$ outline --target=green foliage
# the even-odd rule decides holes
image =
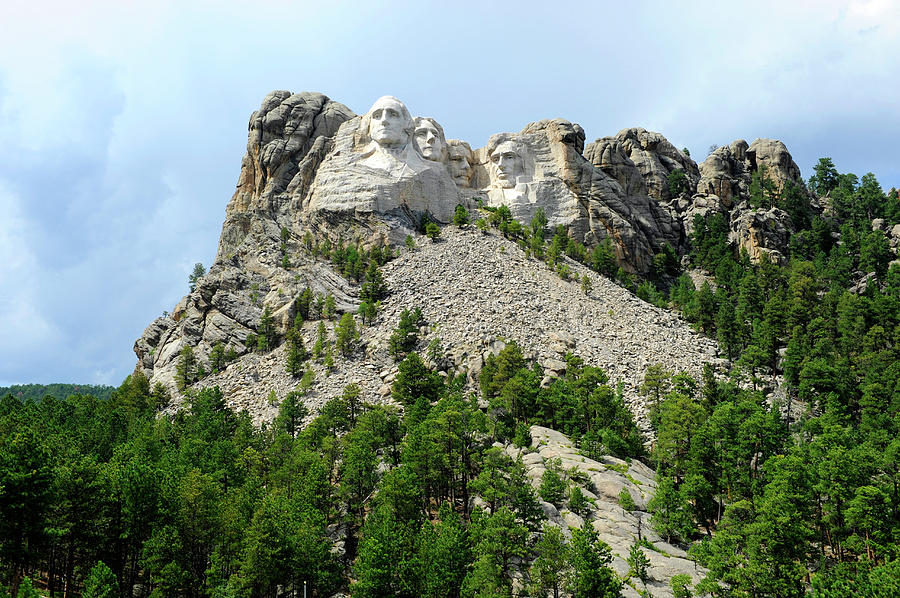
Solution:
[[[320,321],[317,327],[317,334],[312,353],[313,357],[320,360],[324,355],[327,342],[327,334],[324,322]]]
[[[548,467],[542,476],[539,491],[539,495],[544,501],[549,502],[557,506],[561,505],[566,493],[566,483],[555,470],[553,467]]]
[[[263,309],[257,329],[256,342],[256,350],[259,352],[264,352],[275,348],[277,344],[278,338],[274,322],[268,304]]]
[[[585,513],[589,504],[581,489],[576,484],[572,489],[569,496],[569,509],[573,512],[580,515]]]
[[[82,595],[83,598],[116,598],[119,594],[118,582],[113,571],[101,561],[99,561],[91,570],[85,581],[85,586]]]
[[[425,227],[425,233],[428,238],[434,243],[441,234],[440,227],[436,223],[429,221]]]
[[[34,384],[14,385],[7,387],[0,387],[0,398],[9,395],[23,402],[38,401],[48,396],[63,400],[71,395],[88,395],[103,399],[109,399],[115,390],[115,387],[103,385],[56,384]]]
[[[573,572],[567,588],[574,598],[614,598],[620,596],[622,584],[610,566],[613,557],[610,547],[598,537],[598,534],[590,523],[586,522],[582,528],[572,530],[571,555],[571,561]]]
[[[808,186],[810,190],[820,196],[824,196],[834,189],[838,185],[839,174],[830,157],[824,157],[819,159],[818,163],[814,167],[814,173],[810,178]]]
[[[393,332],[389,338],[388,343],[388,349],[390,354],[396,359],[402,358],[406,354],[413,350],[418,342],[418,336],[419,328],[425,324],[425,321],[420,308],[416,307],[411,311],[404,309],[401,313],[397,328]]]
[[[380,269],[375,262],[371,262],[365,274],[365,281],[362,286],[360,296],[362,300],[374,306],[387,295],[387,287],[385,283]]]
[[[357,314],[359,315],[362,322],[367,325],[372,323],[377,315],[377,308],[376,304],[373,304],[366,301],[362,301],[358,309]]]
[[[667,174],[667,187],[669,192],[672,197],[677,197],[684,193],[690,193],[691,184],[690,181],[682,169],[676,169]]]
[[[356,326],[353,316],[346,312],[335,327],[335,347],[345,356],[354,353],[357,349],[360,338],[360,334]]]
[[[562,531],[557,525],[545,524],[540,537],[534,547],[536,557],[532,564],[530,571],[531,585],[535,594],[545,596],[550,592],[557,596],[569,578],[571,567],[569,556],[570,550]]]
[[[619,504],[624,510],[628,511],[632,511],[637,510],[637,506],[631,494],[628,489],[623,487],[619,494],[618,499]]]
[[[690,591],[691,577],[686,574],[676,574],[670,580],[670,584],[674,597],[675,598],[692,598],[692,592]]]
[[[202,263],[196,262],[191,273],[189,276],[189,282],[190,292],[194,292],[197,284],[200,278],[201,278],[206,274],[206,270]]]
[[[758,169],[753,171],[749,188],[750,195],[749,202],[752,207],[757,208],[768,209],[774,206],[777,192],[775,182],[768,176],[768,167],[764,164],[760,164]]]
[[[592,290],[593,286],[592,282],[590,278],[587,274],[584,274],[581,279],[581,286],[582,292],[586,295],[590,295]]]
[[[336,301],[334,297],[331,293],[327,293],[325,300],[324,307],[322,314],[325,319],[330,319],[334,318],[336,311]]]
[[[16,596],[18,598],[41,598],[41,595],[34,586],[31,578],[25,577],[19,587]]]
[[[184,345],[179,355],[179,359],[176,365],[176,372],[175,379],[179,389],[182,390],[198,381],[202,376],[202,369],[197,360],[192,347],[189,345]]]
[[[453,220],[453,224],[460,227],[464,226],[468,224],[470,219],[468,211],[465,207],[461,205],[457,205],[454,215]]]
[[[405,246],[410,250],[414,250],[418,247],[417,246],[415,241],[411,235],[407,235],[405,241]]]
[[[421,360],[417,353],[412,352],[398,365],[398,373],[392,385],[392,396],[398,402],[407,406],[412,405],[421,400],[427,404],[438,400],[443,392],[443,383],[440,376],[430,371]]]
[[[629,576],[639,578],[645,585],[649,577],[650,560],[640,547],[639,543],[635,542],[629,549],[629,554],[626,560],[629,566]]]
[[[295,310],[303,320],[308,320],[312,318],[313,293],[311,289],[307,286],[295,300]]]
[[[576,357],[570,356],[568,369],[565,376],[556,380],[547,388],[540,387],[543,373],[537,365],[529,367],[517,345],[511,342],[495,356],[489,356],[481,372],[479,381],[483,396],[499,411],[495,433],[503,438],[512,436],[517,422],[524,421],[557,429],[582,442],[583,451],[589,456],[612,453],[622,456],[634,456],[643,454],[643,446],[633,418],[621,398],[606,384],[608,380],[605,374],[597,368],[582,365]]]

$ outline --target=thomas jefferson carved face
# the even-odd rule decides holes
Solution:
[[[491,154],[490,158],[494,175],[494,179],[499,186],[503,188],[511,188],[516,185],[518,177],[524,175],[524,164],[520,150],[516,143],[512,141],[504,141],[497,146]]]
[[[412,124],[408,111],[402,102],[390,96],[384,96],[376,101],[370,110],[369,136],[381,146],[390,147],[401,145],[408,141],[408,132],[411,128]]]
[[[448,159],[448,168],[451,176],[456,184],[460,187],[468,187],[470,183],[471,171],[471,162],[472,158],[470,148],[464,142],[451,140],[447,143]]]
[[[444,145],[443,133],[439,129],[435,122],[429,118],[416,118],[416,126],[413,138],[420,153],[426,160],[437,161],[441,161]]]

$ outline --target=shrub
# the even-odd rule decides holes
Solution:
[[[558,506],[562,501],[565,496],[566,484],[553,468],[548,468],[542,476],[539,494],[543,500]]]
[[[411,312],[405,309],[401,313],[400,319],[397,327],[393,332],[389,339],[388,343],[389,353],[396,358],[400,358],[414,348],[418,341],[418,328],[424,323],[422,315],[421,309],[417,307]]]
[[[625,488],[623,487],[619,494],[618,500],[619,504],[624,510],[628,511],[632,511],[637,510],[637,507],[630,492]]]
[[[469,214],[465,207],[461,205],[457,205],[454,215],[453,220],[454,225],[461,227],[467,225],[469,222]]]

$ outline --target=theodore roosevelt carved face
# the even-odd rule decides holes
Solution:
[[[443,129],[432,118],[417,118],[415,121],[415,128],[413,138],[416,145],[420,153],[426,160],[437,161],[442,161],[445,144]]]
[[[457,186],[462,187],[466,187],[470,186],[472,154],[470,146],[466,142],[459,140],[447,140],[448,168],[450,174]]]
[[[515,187],[518,178],[524,175],[524,163],[520,149],[514,141],[503,141],[490,153],[491,168],[493,179],[497,185],[502,188],[510,188]]]

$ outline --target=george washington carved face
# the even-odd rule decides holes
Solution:
[[[412,127],[412,120],[407,109],[403,103],[391,96],[384,96],[375,102],[369,112],[369,128],[368,133],[372,140],[384,147],[394,147],[403,145],[408,141],[409,131]]]

